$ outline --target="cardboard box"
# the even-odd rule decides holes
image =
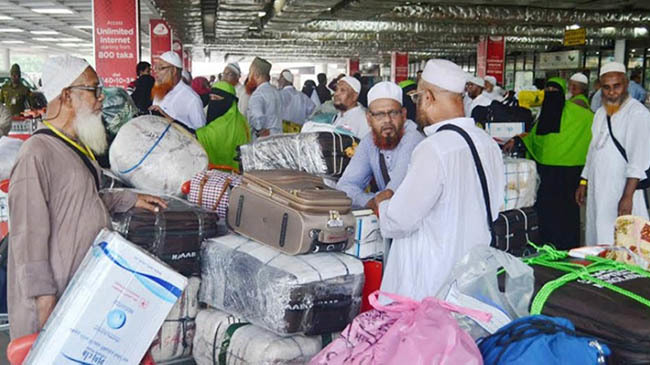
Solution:
[[[356,219],[355,240],[353,246],[345,252],[362,259],[381,256],[383,255],[384,247],[384,242],[380,230],[378,219],[371,209],[365,209],[363,210],[357,210],[352,212]]]
[[[99,365],[120,364],[139,364],[163,322],[187,285],[187,279],[116,233],[102,230],[60,299],[29,354],[24,364],[95,364]]]

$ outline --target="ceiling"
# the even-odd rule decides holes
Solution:
[[[611,46],[615,39],[649,39],[647,27],[650,22],[650,1],[622,0],[467,0],[445,1],[330,0],[152,0],[163,15],[182,36],[184,43],[191,44],[195,52],[208,53],[222,57],[259,55],[273,59],[293,60],[298,58],[315,60],[340,59],[359,56],[364,59],[386,59],[391,51],[408,51],[413,58],[475,54],[478,35],[506,35],[509,51],[543,50],[560,46],[565,28],[577,24],[587,29],[590,46]]]

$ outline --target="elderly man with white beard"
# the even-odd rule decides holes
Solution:
[[[111,227],[110,211],[123,212],[135,206],[153,211],[167,206],[164,201],[156,197],[125,192],[99,192],[99,167],[93,155],[104,153],[107,147],[106,136],[101,117],[102,87],[95,71],[83,59],[67,56],[50,58],[45,64],[42,78],[44,94],[49,101],[47,115],[41,128],[23,144],[11,174],[9,196],[11,229],[8,262],[8,306],[10,322],[10,335],[12,339],[40,331],[100,230]]]

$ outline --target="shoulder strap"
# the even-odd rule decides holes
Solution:
[[[618,140],[617,140],[613,134],[611,124],[611,118],[608,114],[607,119],[607,124],[610,136],[611,136],[613,142],[627,163],[628,160],[627,155],[625,150]]]
[[[93,177],[97,191],[101,190],[100,189],[100,183],[96,168],[95,167],[87,156],[80,151],[74,146],[64,139],[57,135],[52,131],[48,129],[39,129],[33,133],[33,135],[42,134],[46,135],[51,136],[60,140],[80,157],[82,161]]]
[[[447,124],[438,129],[438,131],[448,130],[453,131],[459,134],[464,138],[470,149],[480,181],[486,208],[488,227],[491,233],[492,231],[494,220],[491,211],[491,207],[489,193],[486,176],[479,156],[476,148],[468,133],[461,128],[455,125]]]
[[[390,177],[385,160],[384,154],[380,151],[379,152],[379,163],[381,171],[382,177],[386,186],[388,185],[390,181]]]

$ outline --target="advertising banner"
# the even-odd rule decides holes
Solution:
[[[180,40],[176,39],[174,39],[172,43],[172,50],[176,53],[177,53],[180,59],[183,60],[184,58],[183,46]]]
[[[391,80],[396,83],[406,80],[408,77],[408,53],[394,52],[391,55]]]
[[[150,43],[151,59],[152,63],[158,57],[164,53],[172,49],[172,40],[171,29],[165,21],[161,19],[151,19],[149,24],[150,38]]]
[[[356,59],[348,59],[347,62],[347,75],[351,76],[360,71],[360,62],[358,58]]]
[[[477,76],[483,79],[486,75],[487,67],[487,38],[483,36],[480,37],[477,49]]]
[[[93,36],[96,71],[98,75],[103,81],[105,86],[112,87],[125,87],[136,78],[135,66],[140,58],[139,31],[139,17],[138,0],[93,0]]]
[[[499,36],[489,36],[487,39],[487,47],[486,74],[496,77],[498,83],[502,85],[504,84],[505,57],[505,37]]]

